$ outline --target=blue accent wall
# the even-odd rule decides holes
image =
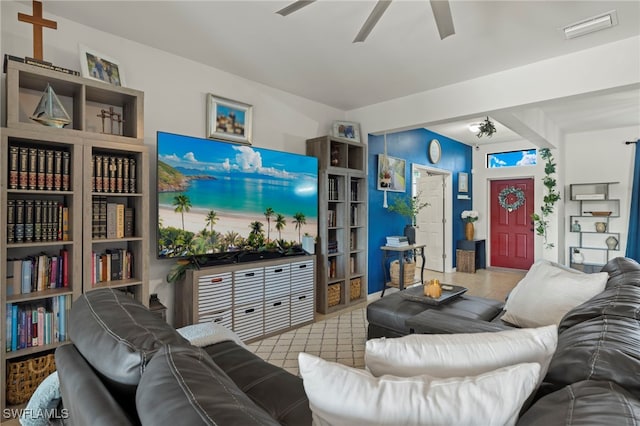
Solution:
[[[416,129],[387,135],[387,155],[407,160],[405,174],[407,193],[387,192],[388,205],[392,204],[394,198],[411,194],[411,172],[412,164],[418,164],[451,172],[453,184],[448,190],[452,191],[453,205],[453,218],[447,218],[448,224],[452,229],[453,241],[452,253],[455,253],[455,241],[464,238],[463,222],[460,216],[462,211],[472,209],[472,200],[457,200],[458,172],[467,172],[469,176],[469,195],[473,194],[473,181],[471,173],[472,161],[472,147],[425,129]],[[384,279],[382,265],[382,254],[380,247],[385,245],[387,235],[402,235],[407,219],[382,207],[384,192],[377,189],[377,173],[378,155],[384,154],[384,136],[368,135],[368,190],[369,195],[368,222],[369,226],[368,249],[369,254],[368,275],[368,294],[383,290]],[[433,165],[428,158],[428,144],[434,138],[440,142],[442,153],[440,161]],[[455,256],[453,260],[455,266]]]

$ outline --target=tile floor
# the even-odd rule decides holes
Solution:
[[[327,360],[358,368],[364,367],[364,349],[367,329],[365,303],[346,311],[341,311],[331,315],[317,315],[315,323],[249,344],[249,349],[262,358],[275,365],[280,366],[295,375],[299,374],[297,359],[299,351],[319,356]],[[425,270],[424,281],[437,278],[442,282],[465,286],[469,289],[467,293],[471,295],[502,300],[524,275],[526,271],[518,271],[494,269],[486,270],[482,269],[474,273],[441,273]],[[388,289],[387,294],[398,289]],[[375,300],[377,296],[371,296],[370,300]]]

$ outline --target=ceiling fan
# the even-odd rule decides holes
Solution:
[[[449,2],[448,0],[430,0],[431,6],[439,33],[441,40],[455,33]],[[364,42],[377,23],[391,3],[392,0],[378,0],[372,11],[353,41],[353,43]],[[315,2],[315,0],[297,0],[275,13],[286,16],[298,10]]]

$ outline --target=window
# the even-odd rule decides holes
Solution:
[[[489,153],[487,156],[487,168],[517,167],[526,166],[532,166],[537,164],[537,149],[532,149],[530,150],[513,151],[494,153]]]

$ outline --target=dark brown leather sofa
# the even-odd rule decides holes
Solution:
[[[521,426],[590,425],[640,425],[640,264],[631,259],[620,257],[608,262],[602,269],[609,277],[604,291],[567,313],[559,325],[558,345],[542,385],[522,412],[517,424]],[[500,304],[490,304],[487,299],[468,297],[459,304],[428,311],[425,322],[430,323],[427,333],[462,333],[496,331],[510,328],[509,324],[500,320],[501,315]],[[388,321],[396,311],[403,317],[413,316],[425,310],[424,306],[399,298],[382,302],[385,298],[370,304],[368,310],[369,338],[383,336],[392,337],[407,334],[410,329],[396,317],[394,321]]]
[[[306,425],[311,424],[311,414],[301,379],[276,366],[269,364],[234,342],[226,341],[200,348],[193,346],[156,314],[149,311],[141,304],[117,290],[101,289],[84,294],[73,305],[69,319],[69,333],[72,343],[56,349],[56,362],[60,380],[63,407],[69,411],[69,417],[64,423],[76,425],[201,425]]]

